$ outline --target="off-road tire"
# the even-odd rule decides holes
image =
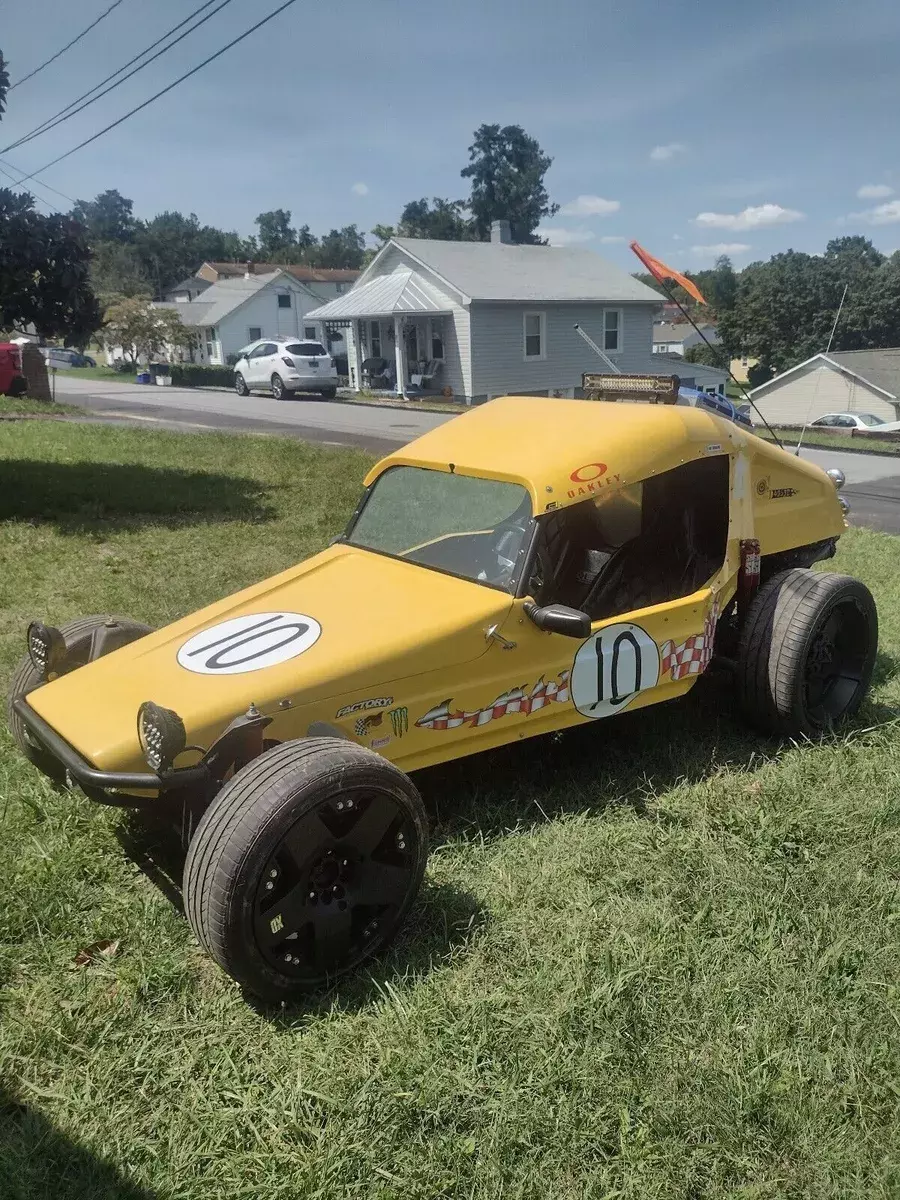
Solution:
[[[249,394],[250,390],[242,374],[238,372],[235,375],[234,387],[237,395],[241,397],[245,397]]]
[[[310,992],[359,966],[390,943],[418,892],[427,860],[427,819],[419,793],[407,775],[370,749],[342,739],[322,737],[285,742],[257,757],[226,783],[202,817],[190,844],[184,869],[183,890],[186,915],[201,945],[230,976],[246,989],[267,1001],[281,1001]],[[338,798],[358,791],[386,796],[400,810],[409,848],[408,888],[389,921],[358,951],[352,952],[347,961],[316,979],[297,979],[292,972],[277,970],[260,950],[254,925],[266,865],[299,822]]]
[[[274,373],[271,377],[270,383],[273,396],[276,400],[282,400],[287,393],[282,379],[279,374]]]
[[[759,728],[784,737],[815,738],[827,733],[857,712],[870,685],[877,650],[878,624],[874,600],[864,584],[849,576],[797,568],[778,573],[761,586],[751,604],[741,632],[736,678],[741,707],[748,720]],[[830,625],[836,623],[845,644],[843,668],[825,666],[834,672],[834,685],[822,703],[815,703],[817,649]]]
[[[26,653],[17,666],[10,683],[7,698],[7,720],[9,729],[18,748],[28,759],[44,773],[56,780],[63,780],[65,772],[60,763],[54,758],[30,743],[24,725],[13,708],[13,701],[30,693],[43,685],[41,678],[31,662],[30,656]],[[98,615],[93,615],[77,619],[60,627],[60,631],[65,639],[70,665],[66,673],[86,663],[94,630],[111,620],[134,633],[133,641],[153,631],[152,627],[125,617]]]

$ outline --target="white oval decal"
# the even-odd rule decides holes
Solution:
[[[660,657],[656,643],[644,629],[632,623],[618,623],[602,629],[581,645],[574,659],[571,680],[571,693],[576,709],[585,717],[602,718],[624,709],[639,692],[655,687],[659,681]]]
[[[322,628],[315,619],[307,615],[289,612],[264,612],[240,616],[210,627],[194,635],[180,647],[177,656],[178,664],[195,673],[214,675],[229,675],[255,671],[293,659],[308,650],[319,638]]]

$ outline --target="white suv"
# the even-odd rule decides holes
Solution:
[[[335,362],[320,342],[296,338],[283,338],[262,339],[243,349],[235,366],[235,389],[240,396],[247,396],[251,390],[270,390],[275,399],[281,400],[286,393],[304,392],[318,393],[330,400],[336,395],[338,377]]]

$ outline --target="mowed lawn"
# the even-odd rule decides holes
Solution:
[[[883,626],[875,693],[852,731],[827,745],[781,746],[746,732],[734,715],[727,679],[705,678],[686,701],[465,761],[417,777],[434,822],[427,883],[402,939],[371,971],[304,1005],[272,1012],[253,1007],[199,950],[178,907],[179,863],[169,841],[130,816],[54,790],[0,737],[0,1192],[1,1200],[198,1200],[395,1197],[673,1198],[898,1197],[900,1189],[900,540],[854,529],[843,538],[835,568],[860,575],[875,590]],[[0,669],[4,682],[23,648],[25,622],[109,611],[164,623],[313,552],[340,530],[357,495],[367,456],[270,438],[169,434],[47,422],[0,426]],[[107,938],[119,942],[117,954],[76,967],[77,952]]]

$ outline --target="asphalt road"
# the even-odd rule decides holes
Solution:
[[[56,387],[57,399],[77,404],[99,417],[145,422],[168,428],[233,430],[281,434],[333,445],[354,445],[381,455],[437,426],[453,416],[300,398],[280,401],[257,395],[243,398],[226,391],[205,391],[100,382],[59,374]],[[900,535],[900,458],[820,449],[803,449],[802,456],[824,467],[840,466],[847,478],[845,493],[851,505],[851,523]]]

